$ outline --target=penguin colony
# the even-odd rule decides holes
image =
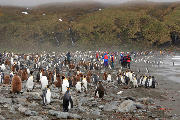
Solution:
[[[54,52],[50,54],[44,52],[41,54],[17,54],[4,52],[1,57],[0,70],[0,78],[1,84],[11,85],[11,93],[18,93],[22,92],[26,90],[29,92],[33,91],[34,85],[39,84],[41,85],[43,105],[47,105],[51,103],[51,88],[56,87],[61,90],[63,97],[63,111],[68,112],[70,108],[73,108],[73,99],[70,94],[71,90],[76,90],[77,94],[81,94],[81,92],[88,92],[88,86],[94,86],[94,90],[95,96],[100,97],[98,98],[103,98],[106,92],[105,87],[103,84],[105,82],[109,83],[110,82],[117,83],[117,85],[131,86],[132,87],[137,88],[135,87],[156,88],[156,83],[155,77],[150,75],[148,69],[148,75],[144,73],[139,74],[140,70],[136,71],[136,75],[132,70],[120,68],[119,70],[115,70],[117,74],[112,73],[112,69],[110,64],[108,68],[105,68],[103,63],[101,57],[97,60],[95,56],[96,52],[98,52],[101,56],[105,52],[97,51],[95,52],[90,51],[86,52],[77,51],[71,54],[71,60],[69,64],[66,58],[66,54],[64,53],[57,54]],[[134,62],[137,63],[144,60],[144,63],[150,63],[149,58],[154,54],[149,53],[150,57],[145,59],[141,58],[142,59],[134,59]],[[118,61],[119,53],[115,53],[115,60]],[[22,81],[26,82],[25,88],[22,88]],[[157,62],[150,62],[154,65]],[[118,62],[115,65],[115,67],[119,65]],[[11,68],[9,73],[6,71]],[[141,53],[138,55],[141,56]]]

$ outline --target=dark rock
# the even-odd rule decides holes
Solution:
[[[51,110],[49,110],[49,114],[57,117],[57,118],[64,119],[69,119],[67,118],[72,119],[81,119],[82,117],[76,114],[69,113],[67,112],[63,112]]]
[[[37,116],[39,114],[35,111],[27,110],[25,111],[25,115],[30,116]]]

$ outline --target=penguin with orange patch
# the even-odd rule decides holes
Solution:
[[[70,88],[68,87],[67,86],[67,91],[65,93],[63,97],[63,112],[68,112],[70,108],[73,108],[73,103],[70,92]]]

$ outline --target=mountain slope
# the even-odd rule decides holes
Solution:
[[[97,4],[92,4],[84,4],[80,6],[66,5],[60,5],[42,6],[35,8],[28,8],[4,7],[0,7],[0,34],[1,48],[12,49],[19,45],[21,49],[30,49],[28,50],[37,49],[44,49],[46,50],[51,48],[58,49],[64,47],[70,48],[74,46],[78,47],[93,48],[98,47],[123,46],[127,45],[131,47],[133,46],[135,47],[140,46],[145,47],[174,45],[178,45],[180,37],[180,4],[176,3],[157,4],[151,3],[147,3],[132,5],[132,4],[116,6],[108,6]],[[21,12],[28,12],[27,16]]]

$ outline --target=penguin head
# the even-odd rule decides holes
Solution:
[[[67,87],[67,91],[70,91],[70,87]]]
[[[45,87],[49,89],[50,85],[48,85]]]

